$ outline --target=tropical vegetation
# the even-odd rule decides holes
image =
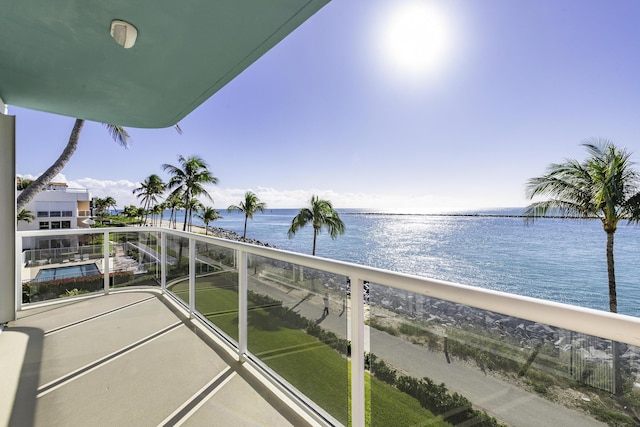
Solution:
[[[584,218],[599,218],[606,234],[606,251],[609,297],[609,310],[613,313],[617,313],[617,295],[614,262],[614,236],[619,222],[624,219],[630,223],[640,223],[640,176],[630,160],[630,153],[616,146],[611,141],[596,139],[584,143],[589,156],[582,162],[570,159],[563,163],[551,164],[544,175],[530,179],[527,184],[526,193],[530,199],[540,196],[548,196],[548,199],[532,203],[525,209],[525,215],[532,220],[545,215],[552,210],[563,216],[572,216]],[[614,344],[614,370],[619,378],[619,355]],[[617,394],[621,393],[622,381],[616,380]]]
[[[146,225],[148,217],[154,205],[158,202],[158,198],[165,192],[166,185],[158,175],[152,174],[143,181],[140,186],[134,189],[133,192],[143,203],[143,209],[146,211],[145,220]]]
[[[34,219],[35,218],[32,212],[29,210],[23,208],[18,212],[17,217],[17,222],[23,221],[24,222],[31,223]]]
[[[288,232],[288,237],[291,238],[295,235],[297,231],[311,222],[313,229],[313,240],[312,255],[315,255],[317,236],[323,228],[326,228],[331,238],[334,239],[339,235],[344,234],[345,226],[338,213],[333,207],[331,202],[327,200],[321,199],[316,195],[312,195],[309,206],[301,209],[299,213],[293,218],[290,228]]]
[[[171,177],[167,184],[168,189],[173,190],[169,197],[174,196],[179,198],[183,201],[185,210],[185,215],[183,231],[187,230],[187,222],[191,223],[194,205],[193,199],[202,196],[207,198],[212,201],[213,199],[204,187],[205,184],[216,184],[218,180],[208,169],[208,164],[201,158],[197,156],[191,156],[186,158],[181,155],[178,158],[179,165],[163,164],[162,167],[164,171],[170,173]]]
[[[209,223],[217,219],[221,218],[221,217],[218,211],[211,207],[204,207],[196,216],[204,222],[205,226],[205,235],[209,235],[208,234]]]
[[[257,195],[251,191],[246,191],[244,200],[238,205],[231,205],[227,208],[228,212],[237,211],[244,213],[245,217],[244,224],[243,239],[247,239],[246,238],[247,223],[248,219],[253,219],[253,214],[258,211],[263,212],[266,207],[266,203],[260,201]]]
[[[69,138],[68,142],[63,151],[56,161],[42,174],[22,191],[17,198],[17,208],[19,212],[22,209],[41,191],[52,181],[70,160],[78,145],[80,134],[85,121],[84,119],[76,119]],[[129,143],[129,136],[126,130],[121,126],[110,124],[104,124],[111,136],[117,143],[126,148]]]

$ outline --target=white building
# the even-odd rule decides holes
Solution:
[[[78,229],[91,227],[85,222],[91,218],[91,195],[89,190],[80,188],[69,188],[66,183],[49,183],[46,188],[35,196],[24,208],[33,213],[34,219],[31,223],[23,221],[18,222],[17,227],[18,231],[33,230],[68,229]],[[39,238],[33,237],[22,243],[24,249],[45,249],[74,247],[80,244],[78,236],[70,236],[53,239],[45,237]]]

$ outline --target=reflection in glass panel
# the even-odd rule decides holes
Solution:
[[[155,232],[140,231],[136,232],[110,233],[110,287],[148,286],[160,286],[160,263],[161,253],[159,233]]]
[[[346,295],[347,277],[253,255],[248,258],[248,347],[250,352],[339,421],[346,425],[348,421],[349,384],[348,379],[348,360],[349,346],[347,334],[348,309]]]
[[[498,422],[521,426],[522,415],[531,410],[531,402],[544,398],[540,404],[544,410],[529,414],[540,425],[556,425],[561,415],[591,421],[605,417],[618,420],[626,419],[633,426],[633,412],[639,410],[640,394],[636,386],[639,370],[640,353],[637,348],[603,339],[445,301],[371,284],[368,311],[370,347],[367,359],[367,368],[372,374],[370,385],[371,424],[384,425],[389,422],[389,396],[402,390],[408,413],[396,419],[407,419],[406,425],[412,425],[412,419],[423,417],[441,418],[453,424],[482,421],[482,425],[494,425]],[[619,360],[619,368],[615,368],[614,358]]]
[[[75,234],[60,236],[53,235],[22,238],[23,249],[21,267],[22,289],[22,303],[36,302],[84,294],[104,290],[104,285],[102,272],[104,263],[103,250],[103,234]]]
[[[172,292],[182,300],[185,304],[189,305],[189,239],[173,235],[167,234],[166,239],[166,249],[167,253],[166,260],[166,266],[167,276],[166,281],[168,290]]]
[[[215,327],[223,332],[234,341],[238,342],[238,274],[235,265],[235,251],[209,243],[196,242],[196,297],[195,304],[196,310],[212,323]]]

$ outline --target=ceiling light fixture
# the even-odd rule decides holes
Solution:
[[[110,34],[117,43],[122,46],[126,49],[131,48],[135,44],[137,36],[137,29],[131,24],[127,22],[120,20],[112,20],[111,25]]]

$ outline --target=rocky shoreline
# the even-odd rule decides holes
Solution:
[[[248,238],[244,238],[236,232],[217,227],[209,226],[208,230],[213,236],[229,240],[247,243],[265,247],[278,249],[277,247],[268,243],[265,243],[255,239]]]

